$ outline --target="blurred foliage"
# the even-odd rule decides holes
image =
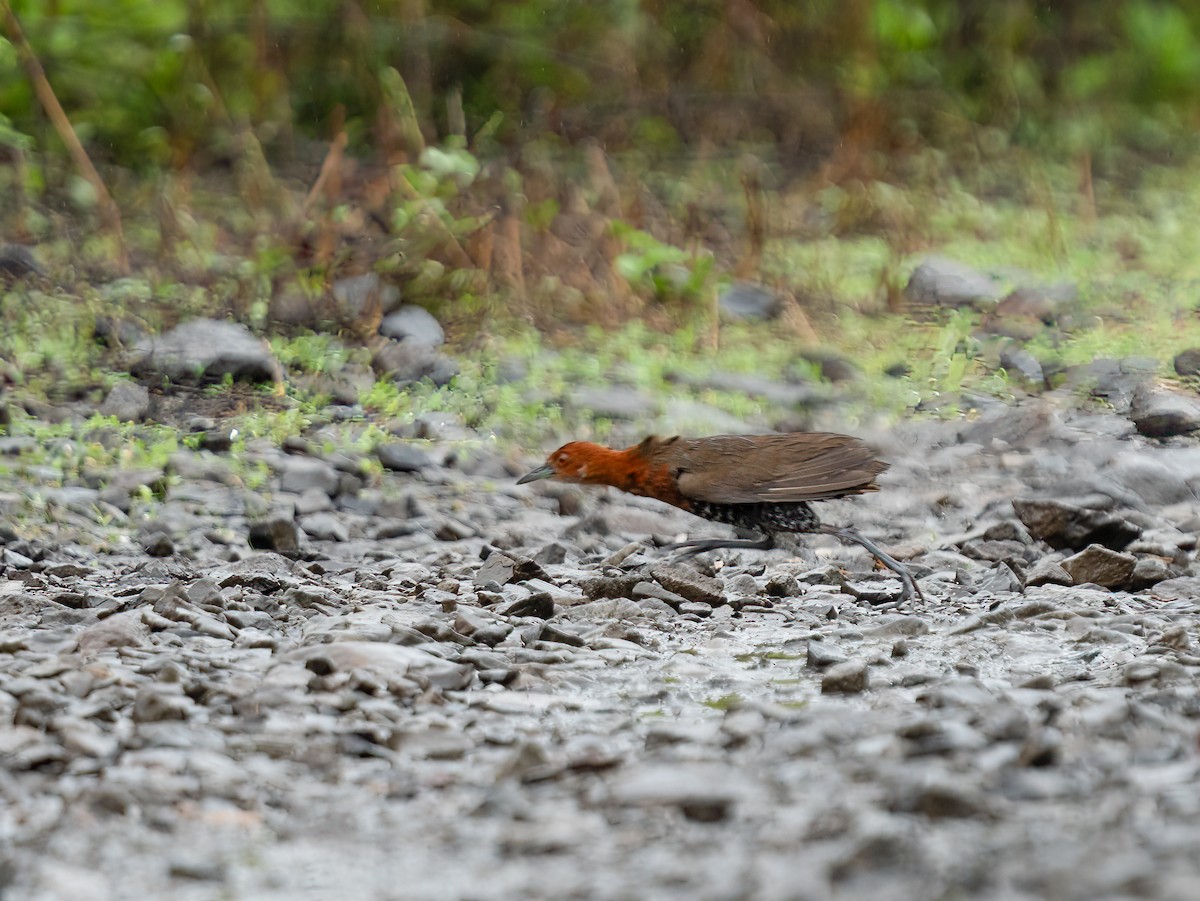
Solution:
[[[1178,153],[1200,122],[1200,3],[1137,0],[1121,3],[1021,0],[696,0],[685,4],[656,0],[358,0],[13,0],[11,5],[82,139],[95,156],[136,170],[223,163],[239,128],[249,125],[273,162],[304,154],[300,138],[326,138],[343,121],[353,147],[376,144],[388,127],[387,87],[380,75],[393,66],[404,79],[426,140],[436,142],[464,126],[469,137],[484,127],[503,146],[536,135],[597,136],[612,150],[628,147],[667,157],[707,143],[773,145],[782,164],[809,167],[841,145],[893,153],[912,145],[1018,144],[1099,156],[1115,142],[1165,157]],[[0,133],[35,135],[41,143],[54,144],[11,45],[0,39]]]

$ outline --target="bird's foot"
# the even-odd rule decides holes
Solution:
[[[898,604],[907,604],[914,595],[920,600],[925,601],[923,593],[915,579],[905,566],[884,551],[879,546],[856,531],[847,527],[838,527],[823,525],[821,531],[845,541],[857,544],[869,552],[886,568],[897,574],[901,581],[901,589],[898,599]]]
[[[663,550],[680,552],[679,556],[686,557],[705,552],[722,549],[765,550],[770,550],[776,546],[772,537],[768,536],[761,539],[717,539],[697,540],[673,543],[663,546]]]

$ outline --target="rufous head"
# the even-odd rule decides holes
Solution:
[[[517,479],[517,485],[543,479],[553,479],[571,482],[588,482],[589,463],[593,462],[598,451],[605,450],[590,442],[576,441],[564,445],[549,455],[545,464]]]

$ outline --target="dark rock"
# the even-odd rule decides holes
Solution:
[[[212,428],[202,432],[200,438],[200,448],[215,453],[226,453],[233,447],[234,431],[229,428]]]
[[[0,279],[19,279],[31,275],[45,275],[44,271],[35,258],[29,248],[23,245],[11,244],[0,247]]]
[[[568,551],[568,547],[564,544],[557,541],[553,541],[541,548],[534,556],[534,561],[538,564],[543,566],[550,565],[556,565],[564,563],[566,559]]]
[[[731,320],[751,320],[762,321],[776,319],[782,311],[782,302],[779,296],[765,287],[754,283],[739,281],[726,286],[719,294],[718,303],[722,315]]]
[[[101,415],[114,417],[123,422],[139,422],[146,418],[150,408],[150,400],[148,388],[134,382],[122,380],[115,384],[97,410]]]
[[[554,615],[555,607],[552,597],[549,592],[536,592],[528,597],[514,602],[502,611],[505,616],[529,617],[547,620]]]
[[[1151,437],[1167,437],[1191,433],[1200,430],[1200,401],[1193,397],[1170,391],[1145,389],[1136,392],[1128,415],[1141,434]]]
[[[299,529],[291,513],[278,512],[250,524],[248,535],[248,543],[252,548],[272,551],[285,555],[296,555],[299,550]]]
[[[1059,501],[1047,499],[1017,499],[1012,502],[1015,511],[1032,536],[1057,549],[1079,549],[1095,543],[1117,550],[1125,549],[1141,532],[1138,527],[1110,513],[1079,507]]]
[[[436,318],[424,308],[413,305],[405,305],[384,318],[379,329],[380,334],[398,340],[409,339],[431,348],[440,347],[445,341],[444,330]]]
[[[832,352],[821,350],[809,350],[801,353],[802,358],[818,366],[821,378],[834,383],[858,380],[861,374],[858,369],[848,360]]]
[[[372,368],[379,374],[390,378],[401,387],[427,378],[436,386],[445,386],[460,372],[457,363],[448,357],[425,345],[411,339],[405,339],[400,341],[389,340],[377,349],[371,361]]]
[[[905,295],[912,303],[951,307],[974,306],[991,306],[1003,296],[1004,290],[1000,282],[966,265],[950,259],[938,256],[930,256],[918,265],[905,288]]]
[[[397,441],[381,445],[375,449],[376,455],[386,470],[409,473],[418,472],[434,465],[433,461],[421,446],[411,442]]]
[[[1176,355],[1173,362],[1174,368],[1177,374],[1184,377],[1200,375],[1200,348],[1191,348]]]
[[[275,380],[281,373],[281,368],[265,344],[242,325],[226,321],[199,319],[183,323],[167,333],[140,341],[135,351],[137,358],[130,370],[136,375],[164,377],[180,383],[192,383],[218,380],[226,376],[239,380],[258,382]]]
[[[1136,561],[1133,555],[1120,553],[1098,544],[1092,544],[1080,552],[1062,561],[1062,566],[1071,576],[1075,584],[1093,583],[1111,589],[1118,589],[1128,587]]]
[[[869,687],[869,679],[868,666],[865,660],[856,659],[846,661],[835,665],[825,672],[822,678],[821,688],[822,694],[849,694],[865,692]]]
[[[775,573],[769,577],[763,590],[768,596],[777,598],[786,597],[798,597],[801,593],[800,583],[793,575],[781,573]]]
[[[143,550],[152,557],[164,557],[173,555],[175,551],[175,545],[170,535],[162,531],[154,530],[145,535],[141,542]]]

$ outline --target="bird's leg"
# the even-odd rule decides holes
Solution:
[[[663,550],[682,551],[681,556],[687,557],[695,554],[714,550],[725,549],[769,550],[775,547],[774,537],[769,534],[761,539],[717,539],[697,540],[674,543],[664,546]]]
[[[873,542],[855,530],[848,527],[839,527],[821,524],[819,528],[820,532],[860,546],[870,553],[881,563],[900,577],[902,585],[900,603],[907,602],[915,592],[917,599],[926,600],[918,584],[909,571],[898,561]]]

